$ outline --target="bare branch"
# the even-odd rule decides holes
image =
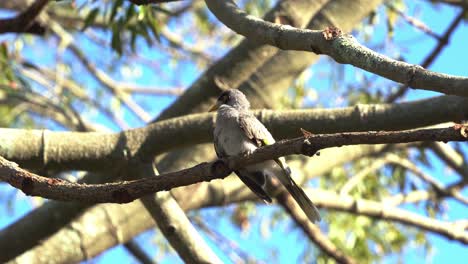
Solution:
[[[378,170],[389,162],[384,159],[386,158],[380,158],[373,162],[367,167],[363,169],[357,173],[346,182],[343,186],[340,191],[340,195],[346,195],[356,186],[363,181],[364,178],[371,173]]]
[[[431,0],[431,3],[437,2],[435,3],[441,3],[449,5],[456,6],[463,8],[468,9],[468,1],[466,0],[435,0],[433,1]]]
[[[434,62],[436,58],[446,46],[449,42],[451,36],[454,31],[462,21],[465,15],[465,10],[462,10],[456,18],[452,22],[448,28],[442,36],[438,38],[438,44],[429,54],[424,60],[421,64],[422,67],[427,68]],[[386,102],[394,102],[398,98],[404,95],[408,91],[409,87],[408,85],[401,85],[395,93],[389,96],[386,100]]]
[[[139,86],[131,84],[125,84],[119,83],[121,84],[118,84],[120,90],[127,93],[134,93],[152,95],[159,95],[178,96],[182,94],[183,94],[184,90],[185,89],[177,87],[171,88],[163,88],[151,87]]]
[[[222,234],[218,232],[212,227],[205,223],[205,221],[199,216],[190,219],[213,240],[219,248],[225,252],[225,254],[230,256],[232,263],[241,263],[246,262],[250,263],[251,262],[261,264],[265,264],[264,262],[256,259],[247,252],[243,251],[236,242],[226,237]]]
[[[212,98],[218,95],[218,90],[212,83],[213,76],[221,76],[228,79],[233,88],[236,87],[259,69],[261,74],[249,79],[246,89],[255,97],[248,98],[252,100],[260,93],[280,95],[294,77],[312,62],[316,60],[315,56],[306,56],[302,53],[280,52],[280,56],[272,56],[277,53],[277,49],[266,45],[260,46],[245,40],[239,46],[212,66],[209,70],[190,87],[187,92],[161,114],[158,119],[160,120],[195,112],[204,111]],[[328,1],[325,7],[323,5],[326,1],[296,0],[284,2],[280,0],[276,7],[266,15],[273,22],[278,14],[286,17],[296,25],[307,24],[312,14],[317,13],[310,25],[314,26],[324,24],[323,15],[340,14],[334,18],[335,22],[342,26],[350,29],[379,4],[381,0],[367,1],[356,1],[350,2],[346,0]],[[39,220],[49,225],[53,222],[53,229],[57,230],[63,224],[73,218],[72,214],[84,210],[82,204],[63,203],[51,201],[50,206],[42,207],[32,212],[26,217],[14,224],[14,228],[9,228],[2,233],[3,248],[8,248],[7,252],[11,256],[23,251],[31,245],[45,240],[53,231],[35,228]],[[234,183],[226,186],[215,183],[201,183],[202,189],[197,196],[199,201],[203,200],[207,203],[212,203],[214,198],[228,201],[232,198],[237,198],[246,193],[245,189],[236,178]],[[212,152],[211,148],[204,147],[202,151],[178,153],[165,160],[167,165],[162,166],[166,171],[177,170],[187,165],[187,160],[181,160]],[[117,174],[113,175],[111,171],[101,175],[90,175],[87,181],[108,181]],[[348,153],[346,160],[351,156],[360,155],[367,153],[364,149],[381,149],[381,146],[363,146],[354,148],[357,152]],[[55,247],[48,243],[39,249],[35,249],[28,252],[37,252],[42,256],[46,255],[41,249],[49,250]],[[288,80],[278,82],[276,78],[264,78],[264,76],[271,76],[270,72],[280,75]],[[227,187],[228,191],[234,188],[241,191],[229,196],[224,191]],[[285,64],[281,62],[288,62],[291,67],[274,67],[274,63]],[[83,260],[80,255],[68,251],[69,255],[74,255],[77,262]],[[263,99],[259,97],[255,100],[258,106],[264,106]],[[18,235],[25,238],[13,247],[10,241],[19,241]],[[217,193],[215,198],[211,195],[202,195],[208,191]],[[60,210],[60,214],[50,214],[47,210]],[[322,164],[332,162],[328,160],[321,163],[320,169],[324,170]],[[194,200],[190,199],[187,203],[194,206]],[[213,184],[220,187],[213,188]],[[7,239],[13,235],[14,239]],[[117,212],[115,216],[121,216]],[[339,151],[338,156],[343,153]],[[180,197],[185,197],[182,193]],[[266,65],[261,67],[267,61]]]
[[[146,196],[142,198],[142,202],[157,224],[160,230],[173,248],[186,263],[223,263],[206,243],[202,237],[191,223],[178,203],[169,192],[159,192],[154,196]],[[147,163],[142,163],[134,164],[133,170],[141,180],[159,178],[156,169],[151,162]],[[119,194],[125,195],[125,191]]]
[[[391,3],[389,2],[384,5],[392,11],[396,13],[404,19],[407,23],[416,28],[420,30],[430,36],[442,42],[442,38],[440,37],[425,24],[421,21],[416,18],[413,17],[406,14]]]
[[[409,170],[422,180],[427,183],[433,188],[436,193],[436,196],[450,196],[462,203],[468,206],[468,198],[465,197],[459,192],[456,189],[443,187],[443,184],[436,180],[436,179],[425,173],[409,160],[407,159],[401,158],[396,155],[391,155],[391,154],[387,156],[388,161],[399,165]]]
[[[394,60],[371,50],[361,45],[351,36],[342,34],[341,29],[330,27],[324,30],[315,30],[299,29],[289,26],[274,24],[249,15],[238,8],[232,0],[227,1],[205,0],[207,6],[220,21],[236,32],[254,41],[275,46],[282,49],[309,51],[318,54],[327,54],[339,63],[352,65],[392,80],[415,88],[468,97],[468,78],[438,73],[426,70],[420,66]]]
[[[395,206],[405,203],[414,203],[426,200],[438,198],[436,193],[428,191],[422,190],[416,190],[406,194],[402,193],[397,194],[390,197],[386,197],[382,200],[382,204]],[[454,184],[448,185],[445,189],[447,193],[458,192],[462,188],[467,185],[463,180]]]
[[[349,196],[342,197],[330,192],[321,192],[318,194],[316,190],[310,190],[310,194],[318,198],[313,200],[317,206],[335,210],[343,211],[359,215],[363,215],[379,219],[398,222],[407,225],[411,226],[431,232],[439,234],[449,239],[456,240],[464,244],[468,244],[468,234],[458,222],[445,222],[429,218],[398,208],[386,204],[368,200],[360,199],[355,199]]]
[[[124,244],[125,248],[129,251],[129,253],[133,256],[142,264],[154,264],[157,263],[153,261],[150,256],[147,255],[143,248],[141,248],[135,240],[130,240],[125,243]]]
[[[100,82],[113,94],[121,101],[139,118],[144,122],[147,123],[151,120],[151,116],[142,108],[127,94],[120,90],[120,86],[109,76],[104,72],[100,70],[86,58],[84,54],[74,44],[70,44],[69,47],[74,54],[93,76]]]
[[[87,249],[87,257],[93,257],[106,249],[128,240],[142,232],[155,226],[155,222],[142,206],[141,202],[135,202],[124,206],[116,204],[107,204],[96,206],[79,217],[56,233],[45,239],[33,249],[16,258],[17,263],[22,263],[32,259],[36,260],[35,263],[49,263],[52,258],[61,262],[78,262],[83,260],[80,243],[84,243],[83,248]],[[342,197],[333,192],[317,189],[308,189],[307,193],[314,198],[314,203],[325,209],[330,209],[355,214],[364,215],[385,221],[396,221],[404,225],[409,225],[458,241],[464,244],[468,244],[468,236],[467,232],[468,222],[464,220],[445,222],[429,218],[381,203],[369,200],[361,199],[357,200],[349,196]],[[239,201],[220,198],[215,200],[207,199],[200,204],[186,204],[188,210],[204,207],[221,206]],[[103,228],[84,228],[79,231],[71,227],[76,226],[92,226],[99,222]],[[230,197],[237,197],[238,190],[226,193]],[[65,248],[77,248],[72,252],[66,252]],[[251,196],[243,196],[241,200],[252,199]],[[112,226],[107,225],[111,216]],[[78,231],[81,238],[76,239]]]
[[[129,158],[138,151],[141,158],[149,158],[172,149],[200,143],[212,142],[213,115],[206,113],[185,116],[154,123],[142,128],[134,129],[118,133],[94,133],[56,132],[36,130],[8,129],[0,129],[0,142],[5,142],[0,150],[0,155],[19,164],[25,168],[51,168],[89,170],[93,171],[119,164],[126,164]],[[461,120],[468,114],[468,104],[465,98],[446,96],[441,97],[392,105],[364,105],[335,109],[328,109],[273,111],[264,110],[255,112],[256,116],[263,122],[276,138],[281,139],[295,136],[300,134],[300,127],[318,133],[329,133],[345,131],[385,130],[406,129],[434,124],[451,120]],[[21,144],[11,144],[17,142],[21,140]],[[329,121],[332,115],[334,122]]]
[[[324,252],[336,261],[336,263],[352,264],[357,262],[353,259],[342,252],[330,241],[326,235],[321,232],[320,228],[315,225],[309,221],[303,212],[300,208],[295,202],[291,195],[287,192],[283,191],[276,197],[280,205],[290,214],[297,225],[301,227],[303,231],[307,234],[308,238],[320,248]]]
[[[85,90],[81,87],[74,81],[64,77],[61,81],[61,85],[75,96],[80,99],[87,103],[89,103],[95,107],[99,110],[117,125],[120,129],[129,129],[129,125],[120,117],[105,107],[98,101],[88,95]],[[52,71],[50,69],[35,67],[35,70],[23,68],[20,68],[19,71],[25,76],[42,85],[46,87],[50,87],[50,81],[56,81],[56,74]]]
[[[41,207],[35,209],[19,220],[0,231],[0,248],[5,249],[5,253],[0,255],[0,261],[4,262],[31,248],[36,247],[24,255],[43,256],[49,254],[57,256],[53,241],[57,238],[53,234],[68,223],[75,226],[77,216],[81,213],[92,216],[93,212],[86,211],[90,205],[77,202],[67,202],[49,201]],[[254,199],[254,196],[237,177],[229,177],[222,181],[203,182],[198,184],[174,189],[170,191],[184,210],[193,210],[213,206],[231,204]],[[343,164],[363,157],[376,155],[386,148],[381,145],[362,145],[360,146],[348,146],[323,150],[321,156],[315,156],[313,160],[309,158],[307,170],[310,175],[319,175]],[[205,146],[195,146],[181,153],[185,155],[178,155],[158,165],[166,171],[175,171],[199,162],[204,159],[207,153],[213,152]],[[114,174],[108,172],[102,176],[91,173],[84,177],[80,182],[97,183],[111,181]],[[125,205],[125,208],[133,208],[142,215],[148,214],[140,201]],[[118,204],[102,204],[98,206],[101,211],[116,212],[112,208],[118,207]],[[68,256],[60,255],[68,260],[75,259],[82,260],[79,251],[68,252]],[[79,241],[73,240],[67,240],[68,244],[58,243],[62,248],[75,248]],[[128,221],[128,217],[124,214],[111,215],[116,218],[114,222],[120,223]],[[113,241],[97,252],[95,246],[88,250],[97,254],[107,248],[115,245],[119,241]],[[154,226],[154,220],[144,219],[147,221],[138,226],[144,230],[150,226]],[[50,236],[55,238],[50,241],[43,242]],[[198,158],[189,160],[185,156],[196,157]],[[113,229],[108,231],[100,230],[109,233],[115,231]],[[37,230],[36,226],[46,226]],[[294,163],[288,165],[295,169]],[[131,230],[131,232],[142,232],[137,230]],[[333,155],[333,159],[325,158]],[[86,242],[91,240],[83,238]],[[63,231],[56,235],[60,236]],[[293,170],[298,172],[299,168]],[[93,232],[92,237],[96,236]],[[52,211],[57,213],[51,214]]]
[[[127,0],[136,5],[140,5],[157,4],[166,3],[170,2],[183,1],[181,0]]]
[[[436,155],[442,160],[452,169],[458,173],[468,183],[468,165],[463,156],[448,145],[437,142],[433,142],[429,146]]]
[[[208,181],[228,176],[232,171],[246,166],[279,157],[294,154],[314,155],[320,149],[337,146],[364,144],[381,144],[404,143],[420,141],[464,141],[468,140],[463,134],[468,130],[468,126],[457,126],[441,129],[431,129],[390,132],[367,132],[345,133],[326,135],[313,135],[307,138],[302,137],[290,140],[285,140],[262,148],[247,156],[231,157],[223,161],[219,160],[214,162],[200,164],[194,167],[176,172],[168,173],[159,176],[126,182],[91,185],[64,182],[60,180],[47,178],[31,173],[20,168],[14,163],[1,158],[0,178],[14,187],[20,189],[27,195],[40,196],[46,198],[67,201],[73,200],[89,203],[101,203],[105,202],[128,203],[151,193],[188,185],[203,181]]]
[[[36,0],[31,6],[21,13],[14,18],[4,19],[0,19],[0,33],[13,32],[20,33],[24,32],[28,33],[43,34],[45,29],[39,24],[34,22],[35,19],[47,4],[50,0]]]

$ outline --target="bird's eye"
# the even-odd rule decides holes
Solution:
[[[220,101],[223,102],[227,102],[229,98],[229,96],[228,95],[224,95],[220,97]]]

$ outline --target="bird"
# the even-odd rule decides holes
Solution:
[[[250,104],[246,96],[240,91],[236,89],[227,89],[219,95],[216,102],[210,110],[210,112],[218,111],[217,113],[213,135],[214,139],[214,147],[218,158],[226,158],[232,156],[252,154],[257,148],[275,143],[275,140],[268,130],[250,111]],[[320,214],[315,206],[302,189],[296,183],[291,176],[291,170],[288,166],[284,158],[280,157],[273,160],[269,160],[256,164],[250,165],[234,171],[245,185],[255,194],[267,204],[273,201],[266,188],[268,177],[276,176],[281,183],[291,195],[304,212],[310,221],[314,223],[321,220]]]

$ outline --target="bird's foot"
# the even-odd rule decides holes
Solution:
[[[248,156],[254,153],[255,150],[247,150],[243,152],[240,154],[244,157]]]

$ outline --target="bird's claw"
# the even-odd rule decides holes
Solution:
[[[247,150],[243,152],[240,154],[244,157],[251,155],[254,151],[255,150]]]

